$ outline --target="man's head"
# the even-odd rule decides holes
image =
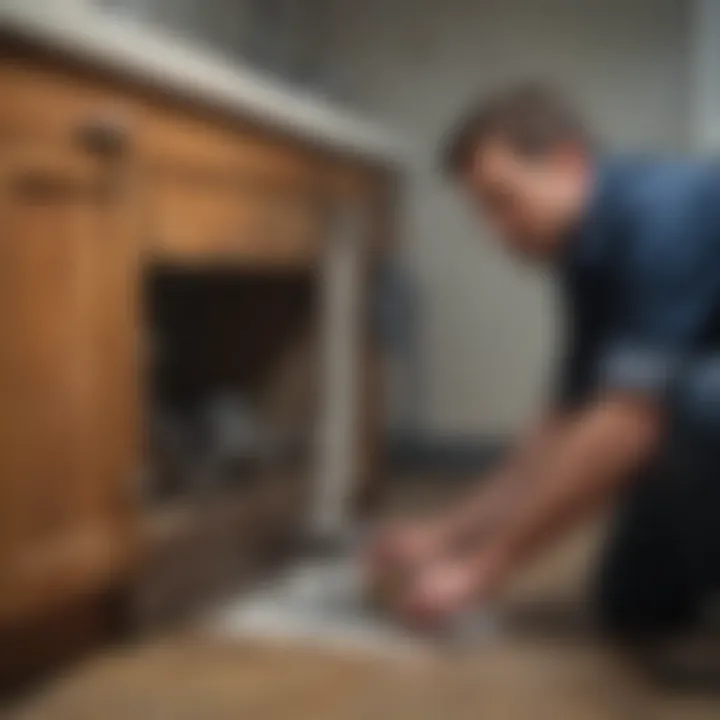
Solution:
[[[444,155],[444,164],[448,173],[457,180],[480,207],[513,250],[535,258],[550,256],[579,220],[587,203],[592,183],[592,141],[581,119],[562,97],[552,90],[534,85],[522,85],[491,95],[463,119],[450,135]]]

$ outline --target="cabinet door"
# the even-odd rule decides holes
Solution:
[[[107,587],[127,566],[132,553],[133,506],[129,486],[135,460],[136,377],[134,281],[136,262],[125,172],[118,162],[79,151],[39,144],[22,147],[7,142],[0,150],[0,586],[0,626]]]

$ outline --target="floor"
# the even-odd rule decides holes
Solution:
[[[702,720],[720,717],[720,698],[667,694],[648,682],[631,664],[600,643],[585,626],[583,592],[585,569],[602,530],[602,526],[584,529],[520,578],[501,603],[508,629],[475,646],[428,646],[428,651],[401,655],[318,646],[311,642],[229,640],[198,630],[151,644],[112,651],[72,669],[6,715],[7,720],[201,720],[249,719],[273,720],[360,720],[364,718],[402,720],[459,720],[482,717],[494,720],[625,720]]]

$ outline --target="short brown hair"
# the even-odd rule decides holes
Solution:
[[[535,157],[548,152],[562,143],[575,142],[590,149],[593,143],[582,117],[560,92],[554,88],[536,83],[524,83],[490,94],[474,105],[448,133],[442,152],[442,165],[448,175],[456,177],[468,169],[477,150],[491,137],[500,138],[509,143],[513,150],[525,157]]]

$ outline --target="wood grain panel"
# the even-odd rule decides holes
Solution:
[[[111,273],[124,273],[113,245],[119,199],[112,179],[102,163],[51,147],[31,146],[25,154],[15,142],[2,155],[0,266],[1,279],[0,402],[0,549],[0,621],[37,611],[71,594],[96,587],[120,569],[128,545],[126,517],[121,510],[121,468],[110,431],[116,409],[127,422],[130,409],[112,404],[112,398],[133,397],[126,370],[130,326],[117,320],[129,293],[110,295]],[[120,340],[108,341],[108,322]],[[131,425],[123,425],[123,438],[129,438]],[[120,365],[125,382],[118,385]]]
[[[314,195],[302,188],[290,188],[259,184],[244,176],[170,176],[161,178],[153,184],[150,217],[151,245],[155,253],[184,262],[196,260],[222,260],[260,264],[295,265],[316,263],[324,241],[325,219],[323,208]]]
[[[293,184],[306,184],[312,182],[318,171],[318,157],[316,153],[301,145],[270,134],[257,127],[237,122],[233,123],[212,113],[193,111],[173,104],[152,102],[147,107],[138,137],[139,148],[152,167],[166,168],[169,172],[205,172],[209,167],[216,172],[231,171],[275,182],[283,181]]]

